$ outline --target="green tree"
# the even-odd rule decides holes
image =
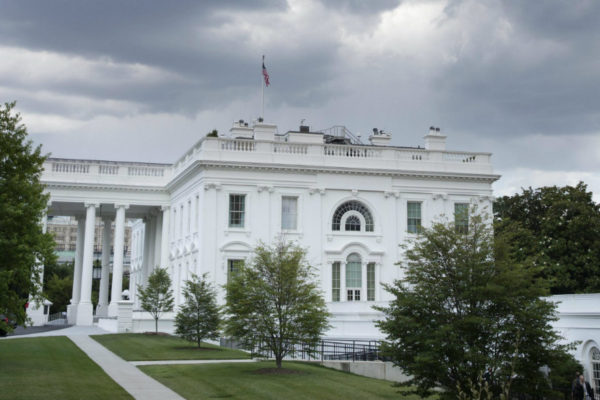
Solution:
[[[548,365],[549,369],[548,378],[551,384],[552,391],[547,398],[565,398],[566,394],[570,399],[571,393],[571,386],[576,372],[583,372],[583,367],[571,354],[563,353],[554,354],[554,357],[549,360]]]
[[[155,321],[155,333],[158,334],[158,321],[160,317],[164,312],[168,312],[173,310],[173,303],[174,301],[171,286],[171,280],[166,269],[158,267],[152,272],[148,278],[148,283],[145,288],[138,284],[138,289],[139,297],[142,309],[150,313]]]
[[[249,265],[242,265],[226,286],[226,313],[228,317],[226,324],[226,333],[240,341],[246,348],[253,348],[257,342],[263,342],[274,355],[277,367],[281,369],[283,357],[297,344],[304,343],[315,346],[328,325],[327,321],[329,316],[322,294],[318,289],[312,268],[306,261],[306,251],[294,244],[280,240],[271,247],[261,243],[254,249],[254,255]]]
[[[388,336],[384,348],[403,371],[413,377],[412,382],[418,394],[427,396],[436,387],[443,389],[440,397],[444,399],[471,399],[488,398],[482,376],[488,368],[492,369],[493,383],[488,395],[508,399],[512,390],[517,388],[519,392],[539,394],[549,389],[547,381],[540,370],[550,359],[564,353],[567,348],[558,344],[559,337],[549,324],[554,320],[555,305],[542,297],[548,294],[547,282],[539,277],[539,268],[513,244],[511,236],[501,236],[494,239],[491,227],[483,222],[486,218],[471,212],[468,230],[457,230],[453,224],[434,223],[430,229],[423,229],[415,241],[405,247],[404,278],[384,287],[395,297],[388,307],[379,307],[386,317],[376,325]]]
[[[219,335],[219,328],[221,321],[219,308],[216,301],[216,291],[207,279],[206,273],[200,278],[194,274],[191,280],[185,281],[185,286],[183,291],[185,302],[180,308],[175,318],[176,334],[189,341],[196,342],[199,348],[201,347],[201,341],[206,338],[213,339],[218,339]]]
[[[51,276],[45,275],[45,283],[46,288],[44,292],[45,296],[53,303],[51,307],[52,312],[59,312],[66,311],[67,307],[70,303],[72,292],[73,280],[72,276],[67,276],[63,278],[56,274],[52,274]]]
[[[8,316],[20,324],[24,324],[26,320],[25,306],[30,296],[38,302],[41,289],[41,265],[54,262],[54,241],[50,233],[43,233],[41,224],[47,205],[49,197],[44,191],[44,187],[40,180],[46,156],[41,154],[41,146],[33,147],[32,142],[27,139],[27,129],[21,122],[20,114],[14,112],[15,103],[4,103],[0,110],[0,313]],[[4,325],[4,321],[0,320],[0,324]],[[0,326],[3,330],[9,328]]]
[[[70,302],[72,294],[72,290],[74,266],[74,261],[73,261],[62,264],[57,263],[45,264],[44,270],[43,295],[53,303],[51,307],[51,312],[57,312],[66,311],[66,307]]]
[[[600,292],[600,206],[593,201],[592,194],[584,183],[580,182],[575,186],[531,188],[524,189],[522,193],[498,198],[494,205],[495,232],[498,236],[522,226],[526,232],[521,237],[517,238],[519,246],[525,249],[529,249],[528,256],[535,256],[536,262],[544,267],[541,272],[543,276],[551,281],[551,294]]]

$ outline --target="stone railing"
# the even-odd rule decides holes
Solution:
[[[450,172],[454,170],[460,172],[492,174],[491,154],[487,153],[444,151],[432,151],[422,148],[357,145],[348,145],[270,141],[264,141],[248,139],[208,138],[202,139],[174,164],[173,169],[174,176],[178,175],[196,161],[204,162],[211,161],[245,163],[269,163],[337,167],[344,167],[372,169],[394,169]]]
[[[129,182],[135,184],[139,179],[143,179],[143,184],[151,183],[154,178],[169,178],[171,175],[171,166],[166,164],[158,164],[144,163],[83,160],[57,159],[49,158],[44,164],[43,180],[58,180],[67,181],[71,180],[80,181],[83,176],[98,183],[115,181],[116,180],[122,181],[123,176],[128,178]],[[156,184],[160,184],[157,180]]]
[[[210,138],[206,137],[197,142],[174,165],[145,163],[58,159],[48,159],[45,164],[45,176],[51,175],[56,180],[68,180],[69,175],[76,181],[78,176],[97,176],[98,182],[111,182],[136,184],[167,185],[172,177],[177,177],[196,162],[222,162],[303,165],[314,167],[321,166],[329,168],[361,168],[367,170],[371,169],[428,171],[433,172],[438,171],[446,173],[454,171],[461,173],[492,174],[491,153],[483,153],[447,151],[432,151],[420,148],[355,145],[345,145],[314,143],[303,143],[272,141],[259,141],[248,139]]]
[[[273,152],[277,153],[298,154],[307,154],[308,150],[308,145],[304,144],[286,143],[273,143]]]
[[[361,158],[382,158],[382,151],[383,150],[368,146],[337,145],[325,144],[323,147],[323,154],[326,156],[338,157]]]
[[[52,162],[52,172],[64,173],[71,174],[88,174],[90,169],[90,165],[86,163],[74,162]]]

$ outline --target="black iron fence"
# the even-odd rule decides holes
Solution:
[[[315,343],[300,342],[296,343],[285,342],[288,351],[284,359],[293,360],[301,360],[330,361],[334,360],[347,361],[367,361],[386,360],[385,356],[381,353],[381,342],[374,340],[320,340]],[[250,350],[253,357],[257,357],[274,358],[274,354],[266,342],[258,340]],[[221,339],[221,346],[233,348],[241,348],[235,341],[228,339]]]

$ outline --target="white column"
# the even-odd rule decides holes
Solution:
[[[150,220],[148,216],[144,220],[144,231],[143,244],[142,259],[140,283],[143,286],[145,286],[149,272],[149,256],[150,250],[149,252],[150,246]]]
[[[117,204],[115,206],[116,210],[114,244],[113,268],[113,272],[111,296],[111,301],[108,308],[108,316],[111,317],[117,316],[118,312],[118,302],[121,301],[122,288],[123,270],[124,233],[125,231],[125,212],[129,205]]]
[[[168,268],[169,260],[169,236],[170,214],[170,207],[168,206],[161,207],[162,213],[162,230],[161,234],[160,251],[160,264],[162,268]]]
[[[149,223],[147,224],[149,241],[148,244],[148,259],[147,268],[148,266],[147,272],[148,276],[153,272],[156,265],[154,255],[155,242],[155,238],[156,228],[155,230],[156,223],[156,219],[154,215],[149,218]]]
[[[99,295],[99,301],[96,310],[96,315],[106,317],[108,314],[108,294],[109,290],[110,268],[111,233],[111,228],[112,222],[110,218],[104,218],[103,221],[102,254],[102,265]]]
[[[69,324],[75,324],[76,318],[77,306],[79,302],[81,289],[81,278],[83,254],[83,245],[84,239],[85,221],[82,216],[77,217],[78,224],[76,242],[76,249],[74,263],[74,275],[71,301],[67,311],[67,316]]]
[[[366,301],[367,299],[367,263],[363,261],[361,264],[361,292],[360,301]]]
[[[100,205],[96,203],[85,203],[86,210],[85,231],[81,280],[81,288],[80,301],[77,308],[76,321],[76,325],[93,325],[93,306],[91,301],[92,281],[94,246],[96,208]]]
[[[161,239],[162,233],[162,215],[158,215],[153,219],[155,220],[154,224],[153,247],[153,259],[154,267],[158,266],[165,269],[166,265],[161,265],[161,252],[162,248],[161,243],[162,237]]]

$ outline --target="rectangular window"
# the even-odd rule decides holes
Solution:
[[[469,207],[467,203],[455,203],[455,211],[454,209],[455,217],[455,228],[457,232],[462,233],[468,233],[468,211]]]
[[[340,301],[340,284],[341,280],[340,275],[340,262],[334,262],[332,265],[332,302],[336,302]]]
[[[410,200],[407,204],[407,231],[411,233],[417,233],[421,226],[421,202],[410,202]]]
[[[188,212],[188,216],[187,229],[187,233],[190,234],[191,232],[192,211],[191,204],[191,200],[188,200],[188,206],[187,204]]]
[[[195,198],[195,213],[194,224],[194,228],[196,232],[199,230],[199,223],[200,211],[199,204],[200,204],[199,200],[199,196],[197,195]]]
[[[361,267],[361,262],[348,262],[346,265],[346,288],[361,288],[362,284]]]
[[[368,264],[367,265],[367,301],[375,301],[375,263],[370,263]]]
[[[356,301],[360,300],[360,289],[362,285],[362,279],[361,262],[347,262],[346,267],[346,277],[347,299],[349,301]]]
[[[180,218],[179,225],[179,237],[183,237],[184,233],[183,234],[184,218],[184,208],[183,203],[180,207],[180,213],[179,220]]]
[[[350,301],[360,301],[360,289],[348,289],[347,292],[347,300]]]
[[[230,194],[229,199],[229,227],[239,228],[243,228],[245,219],[245,195],[237,194]]]
[[[297,209],[298,197],[283,196],[282,199],[282,211],[281,228],[284,230],[297,230]]]
[[[171,222],[171,235],[175,238],[176,231],[177,217],[177,211],[175,207],[173,209],[173,218]]]
[[[231,278],[235,276],[243,265],[244,264],[244,260],[236,259],[228,259],[227,280],[229,282]]]

